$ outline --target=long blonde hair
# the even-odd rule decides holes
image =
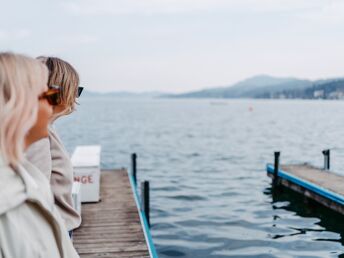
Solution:
[[[79,82],[79,76],[77,72],[72,65],[65,61],[59,58],[55,57],[47,57],[41,56],[37,58],[37,59],[43,62],[47,66],[49,71],[48,82],[49,86],[53,85],[57,85],[62,88],[61,93],[61,98],[62,102],[67,107],[63,111],[58,114],[54,114],[54,119],[64,115],[67,115],[74,111],[75,107],[78,90]]]
[[[0,53],[0,151],[5,163],[15,166],[20,162],[23,156],[25,144],[25,137],[29,130],[36,123],[39,102],[38,99],[39,94],[44,91],[46,87],[48,72],[46,67],[38,61],[32,58],[22,55],[5,52]]]

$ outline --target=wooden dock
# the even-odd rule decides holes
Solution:
[[[135,257],[157,257],[144,214],[140,209],[136,188],[131,175],[124,169],[119,170],[104,170],[101,172],[100,191],[101,201],[97,203],[88,203],[82,205],[82,226],[73,232],[73,243],[81,258],[102,257],[120,257],[124,258]]]
[[[275,165],[269,164],[267,166],[267,174],[273,179],[273,183],[276,186],[283,186],[293,190],[311,199],[324,206],[344,215],[344,176],[339,175],[323,169],[317,168],[307,164],[297,165],[287,165],[277,166],[277,170]],[[276,171],[277,173],[277,181],[275,177]]]

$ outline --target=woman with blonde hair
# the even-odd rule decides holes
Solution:
[[[52,114],[52,105],[56,105],[59,90],[53,87],[47,88],[47,82],[48,72],[46,67],[36,60],[25,56],[9,53],[0,53],[0,254],[0,258],[15,257],[78,257],[66,231],[62,218],[56,208],[48,180],[38,169],[25,160],[24,151],[34,142],[48,136],[48,124]]]
[[[67,229],[71,233],[72,230],[80,226],[81,220],[80,216],[73,206],[72,199],[73,169],[70,158],[62,142],[58,136],[54,128],[51,124],[49,127],[49,137],[38,142],[27,151],[27,157],[29,161],[41,170],[46,176],[50,182],[55,199],[55,203],[63,218]],[[76,99],[80,94],[82,90],[79,86],[79,76],[75,69],[67,62],[61,59],[54,57],[39,57],[38,59],[47,66],[49,71],[48,82],[48,86],[58,85],[61,90],[58,105],[53,107],[53,121],[62,116],[72,113],[75,109]]]

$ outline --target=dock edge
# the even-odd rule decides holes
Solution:
[[[137,209],[139,214],[140,220],[142,226],[145,239],[148,247],[149,253],[151,258],[158,258],[158,257],[153,241],[148,224],[146,217],[143,210],[141,209],[141,205],[139,200],[139,196],[137,190],[137,188],[134,182],[134,178],[132,174],[127,170],[127,172],[130,183],[134,197]]]
[[[322,187],[292,175],[289,173],[280,169],[278,171],[278,177],[279,177],[293,183],[302,187],[317,194],[334,202],[341,205],[344,205],[344,197],[336,193],[326,189]],[[266,171],[269,175],[273,177],[274,175],[274,165],[272,164],[267,164],[266,167]]]

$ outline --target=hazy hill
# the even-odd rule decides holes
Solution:
[[[180,98],[254,98],[263,95],[267,92],[272,93],[281,91],[285,90],[304,89],[311,86],[312,82],[308,80],[302,80],[290,77],[285,78],[281,78],[264,75],[258,75],[239,82],[233,85],[225,87],[213,88],[190,92],[181,94],[168,95],[165,97]]]
[[[316,81],[309,87],[305,89],[284,90],[275,94],[271,94],[260,97],[267,98],[291,98],[314,99],[344,99],[344,78],[338,78],[334,79],[320,80]]]
[[[344,99],[344,78],[339,78],[325,79],[313,81],[309,80],[304,80],[290,77],[282,78],[265,75],[258,75],[239,82],[231,86],[212,88],[196,91],[179,94],[168,94],[161,92],[154,91],[148,92],[135,93],[123,91],[102,93],[96,92],[84,91],[82,96],[96,97],[131,98],[155,98],[159,97],[176,98],[300,98],[311,99],[315,98],[332,99]]]
[[[159,92],[155,91],[147,92],[135,93],[123,91],[115,92],[108,92],[104,93],[89,91],[85,90],[82,94],[82,96],[89,97],[105,97],[124,98],[153,98],[166,94],[166,93]]]

